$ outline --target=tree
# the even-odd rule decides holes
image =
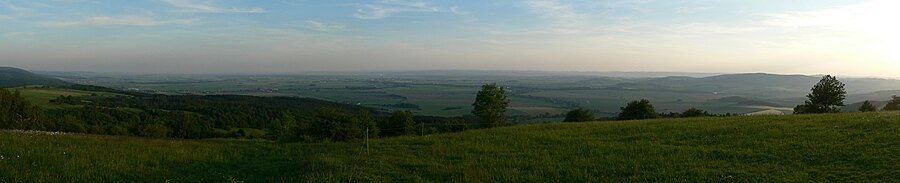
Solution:
[[[681,117],[687,118],[694,117],[698,117],[709,116],[709,113],[703,110],[696,108],[691,107],[693,108],[688,109],[683,112],[682,111]]]
[[[865,100],[861,106],[860,105],[859,111],[862,112],[872,112],[877,111],[877,107],[870,102],[871,101]]]
[[[844,105],[843,101],[846,96],[846,92],[844,89],[845,84],[841,83],[836,77],[830,75],[826,75],[811,89],[811,93],[807,95],[808,100],[803,103],[805,104],[796,106],[794,112],[796,114],[821,113],[836,113],[840,112],[840,108]]]
[[[371,115],[364,111],[356,115],[350,115],[336,109],[330,108],[321,108],[316,114],[310,123],[311,123],[311,136],[318,139],[324,139],[336,141],[347,141],[365,137],[367,133],[366,129],[369,129],[368,133],[371,138],[378,135],[378,129],[375,120]]]
[[[620,108],[621,110],[617,120],[623,120],[644,119],[651,119],[656,118],[660,115],[655,112],[654,108],[650,101],[646,99],[642,99],[640,100],[632,101],[628,103],[625,107]]]
[[[0,88],[0,129],[13,129],[36,130],[44,130],[44,113],[42,109],[36,106],[32,106],[25,98],[21,97],[19,91],[11,92],[4,88]]]
[[[897,95],[893,96],[892,95],[892,100],[888,102],[888,104],[882,109],[885,111],[895,111],[900,110],[900,96],[895,96]]]
[[[270,129],[272,132],[272,138],[276,140],[280,140],[282,141],[294,139],[297,134],[299,130],[298,128],[299,126],[295,117],[292,112],[283,112],[280,118],[274,119],[271,125]]]
[[[472,113],[480,118],[480,122],[485,127],[495,127],[505,125],[505,115],[509,102],[502,87],[499,87],[494,83],[483,85],[481,90],[478,93],[474,103],[472,105],[474,108]]]
[[[564,121],[565,122],[577,122],[592,121],[595,119],[592,112],[589,110],[581,108],[579,108],[568,112]]]
[[[393,113],[391,117],[384,121],[384,124],[380,125],[384,135],[389,136],[408,135],[412,135],[416,133],[415,121],[412,112],[407,110],[405,111],[398,110]]]

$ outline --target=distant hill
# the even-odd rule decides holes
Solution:
[[[857,103],[847,104],[840,110],[843,112],[859,112],[859,108],[861,107],[864,102],[855,102]],[[890,101],[869,101],[874,105],[875,105],[878,110],[880,110]]]
[[[10,67],[0,67],[0,87],[15,87],[29,85],[35,85],[58,86],[70,85],[72,84],[59,79],[45,76],[33,73],[22,69]]]

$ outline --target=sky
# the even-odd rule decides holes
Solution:
[[[37,70],[148,73],[287,73],[319,71],[461,70],[628,71],[693,72],[730,73],[758,72],[792,74],[828,74],[858,76],[900,77],[900,22],[896,21],[900,14],[900,1],[888,0],[517,0],[132,0],[0,0],[0,65]]]

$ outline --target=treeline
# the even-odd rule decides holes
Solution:
[[[648,99],[642,99],[629,102],[625,106],[620,108],[621,112],[616,117],[608,118],[595,118],[592,111],[582,108],[580,108],[567,112],[564,122],[576,122],[595,121],[618,120],[631,120],[644,119],[667,118],[682,118],[705,117],[722,117],[735,116],[740,115],[731,113],[721,114],[712,114],[704,110],[696,108],[690,108],[680,113],[673,112],[667,113],[657,113],[654,107]]]
[[[113,97],[77,96],[60,96],[49,102],[59,104],[82,105],[78,107],[63,107],[46,111],[29,103],[18,92],[0,88],[0,116],[0,129],[40,130],[109,135],[122,135],[152,137],[191,138],[264,138],[282,141],[315,141],[319,140],[344,141],[366,137],[413,135],[463,131],[476,121],[471,117],[447,118],[443,117],[415,116],[409,111],[399,111],[388,114],[370,108],[311,99],[288,97],[263,97],[228,95],[211,95],[207,96],[189,95],[178,96],[142,94],[122,95]],[[82,86],[77,88],[81,90],[110,92],[107,88]],[[269,133],[251,133],[254,131],[264,131]]]

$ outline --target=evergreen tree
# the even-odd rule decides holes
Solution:
[[[900,96],[892,96],[892,100],[888,102],[888,104],[882,109],[885,111],[895,111],[900,110]]]
[[[811,89],[811,93],[807,95],[808,100],[802,105],[795,107],[794,114],[821,113],[836,113],[840,112],[840,108],[844,105],[843,101],[846,96],[846,92],[844,89],[845,84],[841,83],[836,77],[830,75],[826,75]]]
[[[505,125],[505,113],[509,104],[509,101],[505,95],[505,91],[502,87],[498,87],[495,82],[494,84],[489,84],[483,85],[481,91],[478,92],[475,102],[471,105],[474,107],[472,113],[480,118],[480,123],[485,127],[496,127]]]
[[[860,106],[859,111],[862,112],[872,112],[877,111],[877,107],[870,102],[870,101],[867,100]]]

